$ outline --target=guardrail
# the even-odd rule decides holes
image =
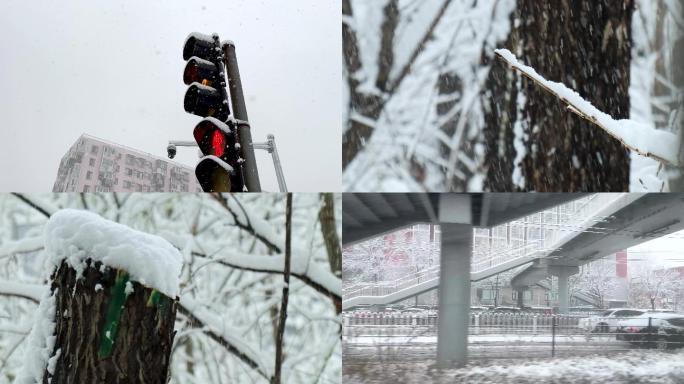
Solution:
[[[573,348],[583,347],[600,348],[605,347],[615,351],[643,348],[667,349],[684,347],[684,315],[677,320],[681,326],[664,322],[663,318],[653,317],[642,317],[622,318],[613,325],[607,325],[590,329],[580,328],[578,321],[584,317],[568,315],[514,314],[504,313],[471,314],[469,326],[469,343],[484,346],[495,342],[499,348],[503,345],[519,346],[525,344],[548,345],[547,353],[554,357],[560,349],[562,355],[573,355]],[[438,318],[436,314],[414,314],[362,313],[343,314],[344,329],[343,334],[346,338],[370,337],[382,343],[392,339],[406,340],[402,345],[408,345],[418,337],[433,337],[436,343]],[[629,322],[636,319],[636,323]]]

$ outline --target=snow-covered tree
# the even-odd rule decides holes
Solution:
[[[681,276],[676,270],[670,269],[659,268],[652,265],[646,265],[639,269],[632,277],[630,287],[630,302],[637,307],[650,308],[655,310],[657,306],[661,306],[668,300],[675,301],[681,294],[684,287],[684,281]]]
[[[568,280],[568,289],[571,297],[578,293],[582,293],[592,297],[599,308],[605,308],[606,305],[605,300],[619,287],[615,278],[615,265],[612,260],[604,258],[582,266],[581,265],[579,274],[571,275]]]
[[[439,263],[440,241],[435,237],[435,225],[416,225],[411,228],[402,229],[389,234],[382,235],[344,248],[343,268],[344,276],[344,285],[348,286],[357,283],[391,281],[406,276],[418,273]]]
[[[287,196],[283,194],[58,194],[33,195],[0,195],[0,383],[13,382],[24,363],[23,353],[28,347],[27,337],[36,314],[36,305],[50,288],[46,285],[50,273],[48,252],[45,248],[45,225],[51,216],[65,208],[86,210],[137,231],[161,237],[176,249],[182,260],[173,342],[170,351],[170,375],[172,383],[277,382],[278,360],[281,367],[280,381],[300,383],[337,382],[341,371],[340,319],[337,315],[341,306],[341,283],[339,267],[335,267],[334,243],[339,241],[341,229],[341,199],[339,195],[295,194],[292,199],[290,241],[286,241]],[[134,284],[132,295],[145,292]],[[333,222],[337,238],[333,236],[331,226]]]

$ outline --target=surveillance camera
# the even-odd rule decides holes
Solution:
[[[169,159],[173,159],[175,157],[176,153],[176,146],[173,144],[169,144],[167,147],[167,151],[168,157]]]

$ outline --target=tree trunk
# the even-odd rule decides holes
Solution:
[[[684,164],[684,66],[684,35],[684,30],[680,27],[676,32],[671,50],[671,61],[670,65],[672,69],[671,79],[674,85],[674,97],[675,109],[674,113],[673,130],[678,133],[680,148],[679,156],[680,164]],[[672,166],[668,167],[668,171],[670,175],[669,185],[672,192],[684,192],[684,165],[681,165],[676,167]],[[684,3],[681,10],[680,20],[684,18]]]
[[[101,270],[101,263],[88,260],[82,278],[77,279],[77,272],[63,261],[52,277],[51,292],[57,290],[55,318],[55,351],[59,350],[56,366],[52,375],[45,371],[43,382],[47,383],[50,376],[52,384],[77,383],[167,383],[170,355],[173,342],[176,310],[176,302],[157,291],[128,280],[128,274],[124,271],[108,268]],[[133,293],[125,292],[132,287]]]
[[[337,234],[336,223],[334,213],[334,195],[331,193],[323,193],[322,196],[324,204],[319,212],[319,219],[321,226],[322,235],[325,242],[327,252],[330,265],[331,272],[341,277],[342,265],[342,253],[339,238]]]
[[[343,22],[342,26],[343,46],[343,57],[345,66],[347,83],[349,90],[349,109],[373,121],[378,119],[383,106],[382,96],[362,93],[356,90],[360,82],[355,76],[362,68],[357,37],[355,32],[348,24]],[[351,119],[347,122],[348,126],[343,134],[342,163],[344,169],[352,161],[364,145],[366,140],[370,138],[373,128],[362,122]],[[352,17],[353,12],[350,0],[342,0],[342,14],[346,17]],[[391,66],[393,59],[380,58],[380,63]],[[377,84],[387,85],[387,79],[378,78]],[[387,41],[383,41],[383,48],[386,48]],[[385,53],[392,51],[385,49]],[[386,74],[389,76],[389,69]],[[391,44],[392,38],[388,42]]]
[[[484,94],[485,118],[486,161],[489,166],[485,188],[496,191],[523,190],[552,191],[627,191],[629,186],[629,152],[620,143],[598,128],[566,110],[561,101],[553,97],[497,60],[492,67]],[[513,29],[505,46],[523,62],[551,81],[561,82],[572,88],[598,108],[616,118],[627,118],[629,114],[629,96],[631,48],[631,27],[633,0],[562,0],[551,2],[532,0],[518,0],[516,12],[512,15]]]

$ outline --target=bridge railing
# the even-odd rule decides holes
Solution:
[[[403,276],[395,280],[384,282],[355,284],[343,290],[343,297],[347,299],[359,296],[384,296],[419,284],[439,277],[439,265],[425,269],[413,274]]]

